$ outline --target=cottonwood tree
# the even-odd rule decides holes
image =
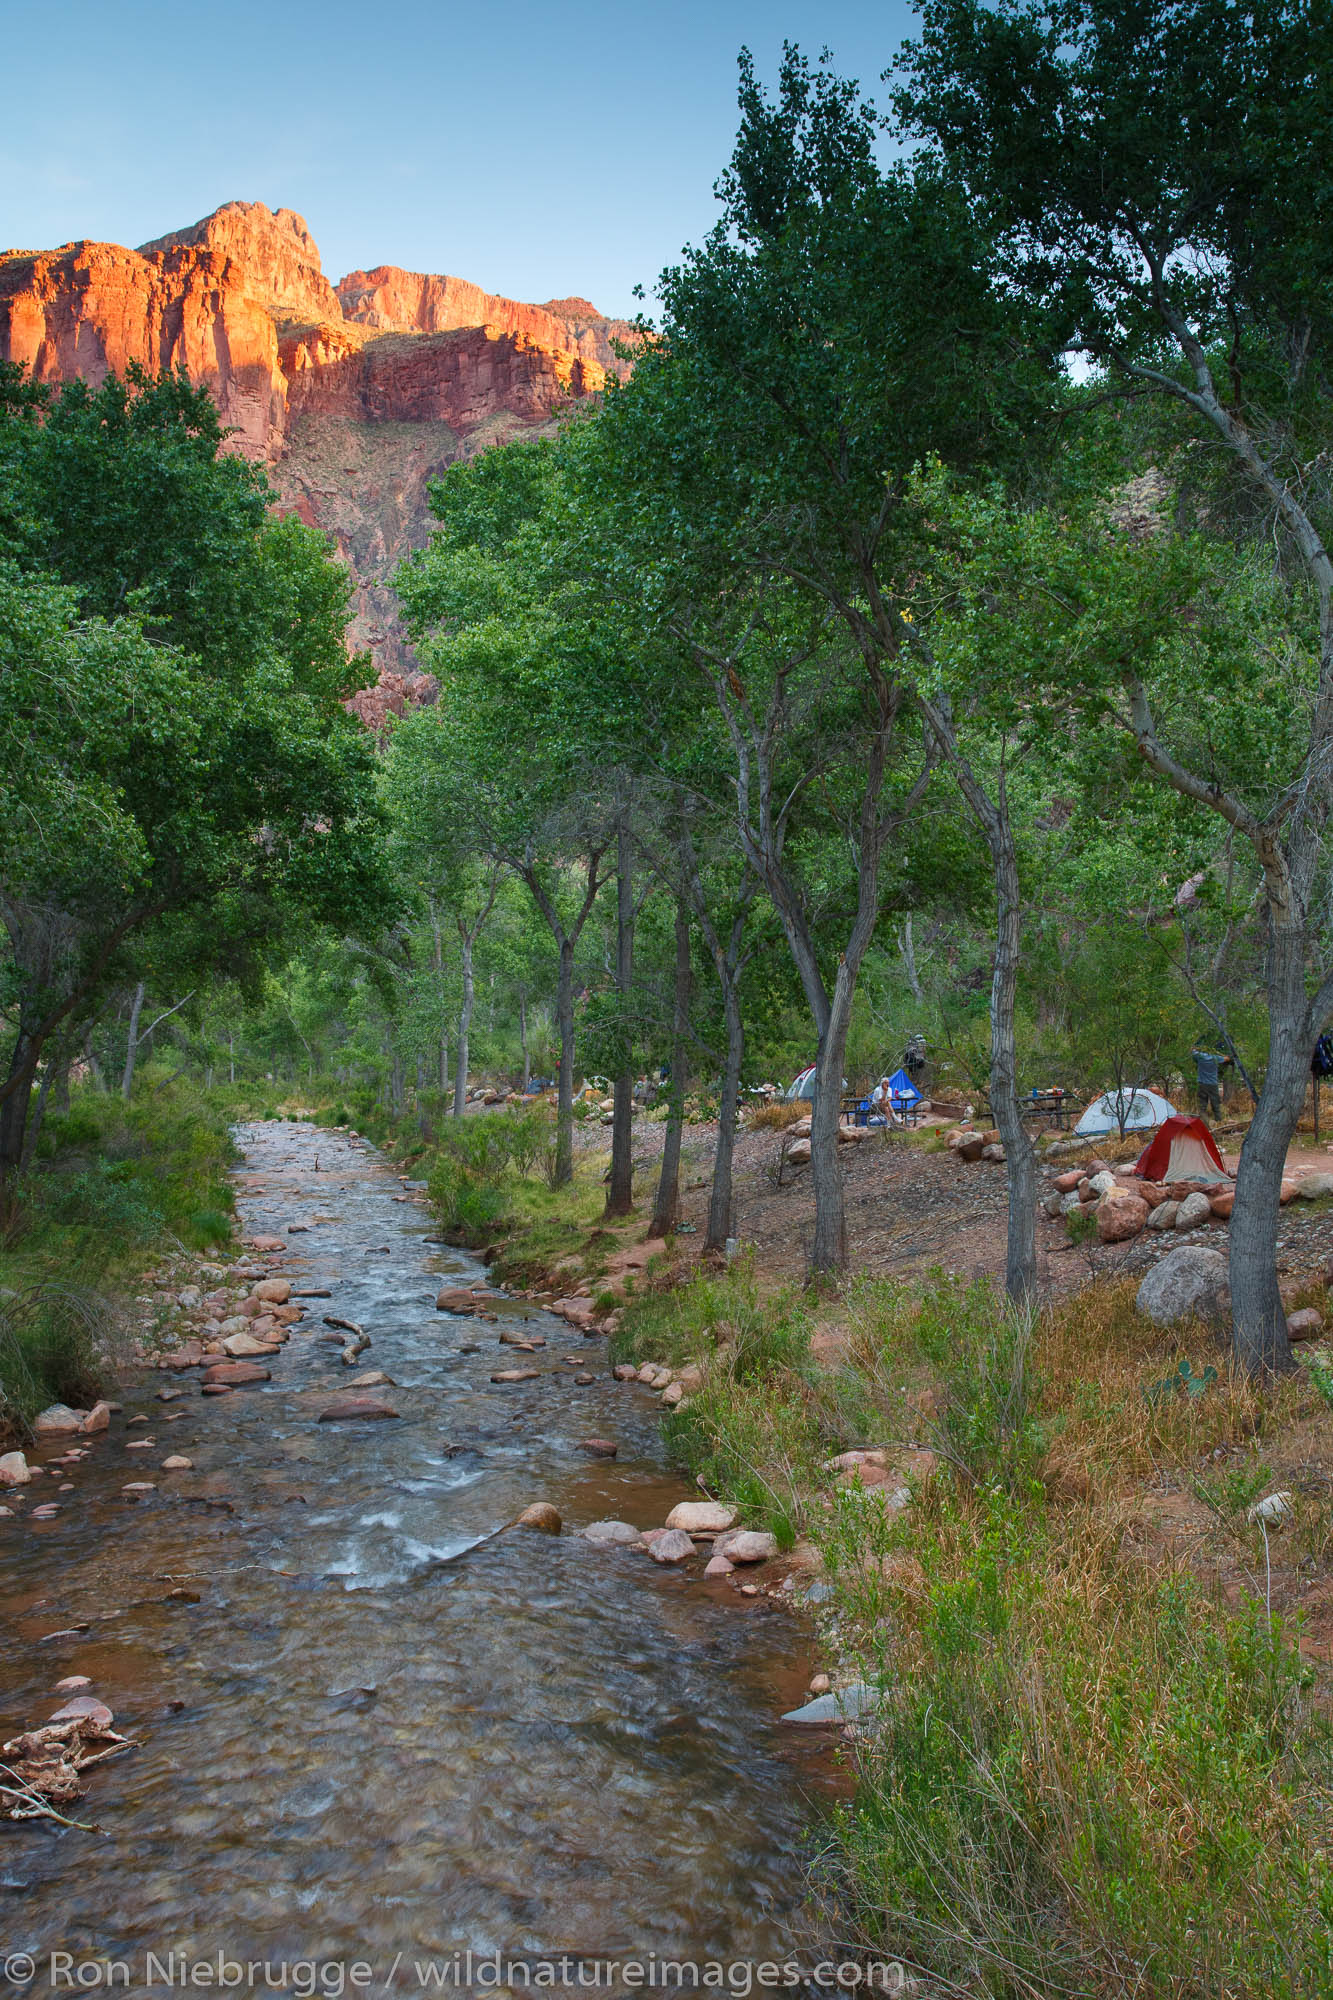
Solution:
[[[1262,873],[1268,940],[1269,1051],[1264,1087],[1242,1150],[1231,1230],[1231,1289],[1237,1359],[1254,1371],[1291,1366],[1276,1269],[1277,1204],[1286,1151],[1305,1098],[1313,1046],[1333,1007],[1328,819],[1333,808],[1333,583],[1326,460],[1327,379],[1333,333],[1333,189],[1326,166],[1333,139],[1333,38],[1324,9],[1279,0],[1238,9],[1222,0],[981,6],[976,0],[929,0],[920,41],[904,53],[899,109],[1004,240],[1008,281],[1044,321],[1047,342],[1081,350],[1095,362],[1105,391],[1162,400],[1230,467],[1288,579],[1290,666],[1305,714],[1299,740],[1269,778],[1219,757],[1198,709],[1165,710],[1137,659],[1124,663],[1121,720],[1149,769],[1249,842]],[[1261,734],[1269,721],[1256,707],[1250,725]]]

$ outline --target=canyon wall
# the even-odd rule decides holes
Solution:
[[[330,284],[305,220],[289,209],[231,201],[203,220],[134,249],[103,242],[74,242],[50,251],[0,251],[0,358],[20,362],[40,381],[99,380],[136,362],[153,372],[180,367],[209,389],[233,434],[229,447],[265,464],[282,506],[333,535],[357,582],[352,643],[370,649],[382,686],[361,704],[368,719],[424,691],[397,622],[389,579],[404,553],[423,544],[429,531],[428,486],[449,464],[524,432],[539,433],[629,365],[612,344],[634,338],[628,322],[608,320],[579,297],[529,305],[490,294],[458,278],[381,266]]]

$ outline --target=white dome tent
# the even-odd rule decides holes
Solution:
[[[1123,1087],[1118,1090],[1107,1091],[1087,1106],[1075,1128],[1075,1134],[1085,1137],[1098,1137],[1126,1131],[1152,1130],[1178,1114],[1166,1099],[1146,1089]]]

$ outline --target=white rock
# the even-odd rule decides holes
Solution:
[[[1179,1203],[1173,1226],[1177,1232],[1190,1230],[1210,1220],[1212,1215],[1211,1204],[1207,1195],[1196,1190]]]
[[[75,1410],[62,1404],[50,1405],[34,1419],[33,1430],[38,1435],[63,1435],[77,1432],[82,1429],[88,1413]]]
[[[647,1550],[654,1561],[664,1565],[675,1565],[691,1559],[695,1552],[693,1541],[688,1534],[677,1530],[664,1530],[653,1538]]]
[[[1160,1326],[1196,1316],[1223,1322],[1230,1314],[1229,1275],[1227,1260],[1218,1251],[1200,1246],[1182,1246],[1169,1252],[1144,1278],[1136,1296],[1136,1308]]]
[[[1177,1201],[1167,1199],[1158,1204],[1150,1213],[1145,1227],[1149,1230],[1162,1232],[1174,1228],[1177,1215],[1180,1205]]]
[[[27,1464],[24,1452],[15,1450],[0,1455],[0,1487],[9,1488],[29,1484],[33,1476],[32,1470]]]
[[[1250,1522],[1271,1525],[1290,1516],[1293,1511],[1292,1494],[1284,1489],[1265,1496],[1251,1505],[1247,1510],[1246,1519]]]
[[[716,1554],[724,1555],[733,1564],[759,1563],[777,1556],[779,1552],[776,1537],[770,1533],[759,1531],[736,1530],[718,1538],[714,1546]]]
[[[1325,1172],[1309,1173],[1297,1182],[1295,1192],[1298,1197],[1306,1199],[1316,1199],[1333,1196],[1333,1173]]]
[[[669,1513],[665,1524],[668,1529],[681,1530],[687,1533],[724,1533],[734,1527],[737,1519],[737,1510],[718,1501],[681,1501]]]
[[[640,1540],[639,1530],[630,1524],[617,1520],[603,1520],[588,1525],[582,1532],[585,1539],[598,1546],[620,1545],[627,1546]]]
[[[1092,1191],[1099,1199],[1114,1191],[1116,1184],[1114,1175],[1108,1170],[1103,1170],[1092,1176],[1089,1184]]]

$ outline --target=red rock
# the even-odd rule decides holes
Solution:
[[[337,1397],[320,1415],[318,1421],[322,1423],[349,1420],[370,1420],[397,1419],[400,1413],[389,1404],[369,1395],[350,1394]]]
[[[1053,1183],[1054,1189],[1060,1193],[1069,1193],[1077,1189],[1084,1177],[1081,1170],[1075,1169],[1063,1172],[1055,1176]]]
[[[562,1528],[562,1519],[558,1511],[552,1504],[545,1502],[536,1502],[527,1507],[516,1519],[515,1526],[550,1535],[559,1535]]]
[[[1120,1242],[1138,1235],[1145,1226],[1150,1212],[1148,1204],[1135,1195],[1117,1192],[1108,1194],[1098,1203],[1095,1211],[1099,1241],[1106,1243]]]
[[[202,1378],[205,1388],[227,1387],[232,1388],[271,1380],[271,1370],[257,1363],[248,1361],[234,1361],[214,1364],[206,1369]]]
[[[512,1368],[498,1371],[490,1375],[490,1382],[498,1384],[515,1384],[539,1378],[539,1371],[531,1368]]]
[[[578,1449],[591,1456],[602,1458],[615,1458],[618,1451],[617,1443],[608,1439],[595,1437],[579,1441]]]
[[[1324,1329],[1324,1317],[1316,1309],[1307,1307],[1289,1314],[1286,1322],[1289,1339],[1294,1343],[1317,1339]]]
[[[1220,1219],[1229,1219],[1233,1211],[1235,1199],[1235,1189],[1228,1189],[1209,1195],[1210,1207],[1213,1215]]]
[[[162,1369],[185,1370],[203,1365],[206,1351],[200,1342],[192,1340],[186,1342],[178,1349],[163,1355],[157,1365]]]
[[[57,1723],[75,1720],[85,1721],[98,1730],[109,1729],[114,1721],[113,1711],[97,1698],[85,1695],[79,1695],[68,1701],[49,1718],[50,1722]]]

